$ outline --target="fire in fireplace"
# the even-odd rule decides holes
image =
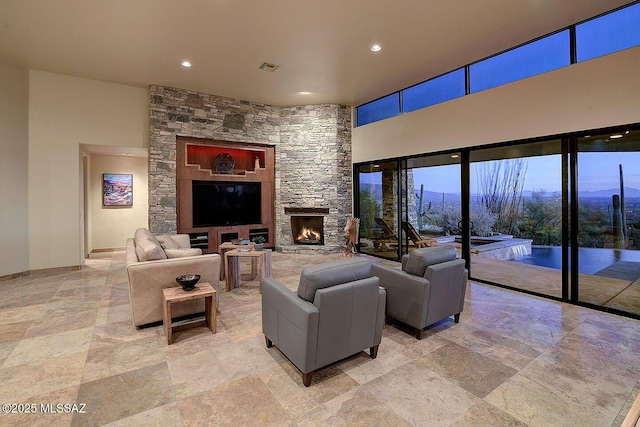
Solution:
[[[323,232],[323,216],[292,216],[291,219],[292,234],[295,244],[312,245],[324,245]]]
[[[298,235],[296,241],[297,243],[306,244],[320,244],[322,237],[320,233],[316,231],[312,228],[303,227],[301,231]]]

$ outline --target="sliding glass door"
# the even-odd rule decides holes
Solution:
[[[605,133],[600,131],[591,135],[567,135],[561,138],[466,149],[450,153],[441,153],[356,165],[355,182],[358,189],[355,212],[360,218],[360,252],[399,262],[402,255],[420,247],[450,245],[457,247],[459,256],[466,259],[471,279],[594,307],[640,318],[640,129],[635,125]]]
[[[578,182],[578,235],[578,301],[640,315],[640,131],[623,131],[614,133],[580,137],[577,142]]]
[[[462,226],[461,215],[462,210],[461,189],[460,152],[410,158],[405,161],[406,167],[407,208],[403,212],[403,220],[401,227],[404,239],[404,246],[407,252],[417,248],[438,245],[452,245],[460,248],[460,227]]]
[[[400,217],[398,212],[401,205],[400,180],[399,166],[397,161],[390,162],[378,162],[370,164],[362,165],[356,169],[356,176],[359,193],[357,201],[358,213],[360,220],[359,248],[361,253],[365,253],[392,260],[398,260],[400,252],[399,231]]]
[[[557,140],[470,151],[470,177],[471,277],[531,292],[561,298],[563,294],[563,249],[563,216],[563,169],[562,142]]]

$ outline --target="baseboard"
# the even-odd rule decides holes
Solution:
[[[0,282],[12,280],[25,277],[64,273],[66,272],[77,271],[81,270],[82,266],[78,265],[70,266],[50,268],[34,270],[30,270],[18,273],[14,273],[9,275],[0,276]]]
[[[99,253],[112,252],[123,251],[127,249],[124,247],[120,247],[118,248],[112,248],[92,249],[90,253]]]
[[[0,277],[0,282],[2,282],[16,279],[18,278],[27,277],[30,275],[30,271],[25,271],[23,272],[15,273],[7,275],[1,276]]]

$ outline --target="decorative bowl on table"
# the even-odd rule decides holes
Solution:
[[[177,276],[176,280],[182,287],[183,291],[189,291],[195,289],[196,283],[200,280],[201,276],[197,274],[189,274],[185,275]]]

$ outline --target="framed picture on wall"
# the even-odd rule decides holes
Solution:
[[[133,206],[133,174],[121,174],[103,173],[103,206]]]

